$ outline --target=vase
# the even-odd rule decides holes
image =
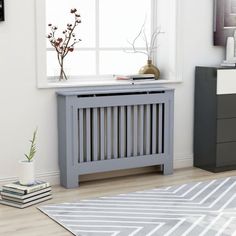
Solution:
[[[66,80],[68,79],[68,77],[65,71],[65,68],[61,67],[60,69],[59,80],[59,81],[63,80],[61,81]]]
[[[59,68],[54,68],[54,76],[57,80],[61,82],[66,81],[70,78],[70,72],[71,72],[70,68],[63,68],[57,67]]]
[[[20,184],[23,185],[30,185],[34,184],[35,180],[35,172],[34,161],[19,161],[19,169],[18,175]]]
[[[155,78],[155,79],[159,79],[160,75],[160,72],[158,68],[152,64],[152,60],[148,60],[146,65],[142,67],[139,71],[139,74],[154,74]]]

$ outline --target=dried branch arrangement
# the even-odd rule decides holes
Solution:
[[[81,41],[81,39],[77,39],[75,34],[74,32],[76,28],[81,22],[81,18],[80,14],[77,13],[77,9],[73,8],[75,9],[71,9],[70,13],[74,15],[74,21],[72,24],[68,22],[66,29],[62,31],[62,37],[57,37],[56,35],[58,28],[58,27],[51,24],[52,23],[48,24],[48,28],[49,27],[51,32],[47,35],[48,40],[56,51],[57,55],[57,59],[60,66],[60,71],[59,80],[67,80],[68,78],[64,70],[64,60],[68,53],[74,51],[74,46]]]
[[[153,53],[155,52],[157,48],[156,43],[158,36],[164,32],[161,32],[160,28],[157,28],[151,35],[150,41],[148,40],[145,29],[145,23],[144,23],[141,28],[137,36],[134,38],[132,42],[128,41],[128,43],[132,46],[132,50],[125,50],[125,52],[132,53],[141,53],[146,55],[148,60],[151,60],[152,58]],[[145,43],[145,48],[146,49],[142,50],[137,49],[136,44],[137,41],[141,36]]]

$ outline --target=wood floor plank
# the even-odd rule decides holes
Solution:
[[[37,206],[41,205],[66,202],[89,198],[112,195],[153,188],[180,184],[188,182],[200,181],[212,179],[221,178],[232,176],[236,176],[236,171],[231,171],[219,173],[216,174],[195,168],[188,168],[186,169],[180,169],[175,171],[173,175],[164,176],[160,173],[152,173],[121,177],[95,181],[85,182],[81,183],[80,188],[67,190],[59,186],[53,186],[53,199],[37,205]],[[34,206],[24,209],[18,209],[2,205],[0,205],[0,235],[15,236],[40,236],[44,235],[71,236],[69,232],[42,213]]]

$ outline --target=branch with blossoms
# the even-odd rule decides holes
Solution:
[[[47,35],[47,37],[51,45],[55,48],[57,55],[57,59],[60,66],[60,75],[59,80],[68,79],[66,74],[64,70],[64,60],[68,53],[74,51],[74,46],[81,41],[81,39],[77,39],[75,34],[74,32],[76,28],[81,22],[81,18],[80,14],[77,13],[77,9],[73,8],[75,9],[71,9],[70,13],[74,15],[74,21],[72,24],[68,23],[66,28],[62,33],[62,37],[57,37],[56,35],[58,28],[58,27],[51,24],[52,23],[48,24],[48,28],[49,27],[51,32]]]

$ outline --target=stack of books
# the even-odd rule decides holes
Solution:
[[[2,204],[19,208],[23,208],[51,199],[52,197],[50,184],[47,182],[37,180],[33,185],[27,186],[22,185],[18,182],[13,182],[13,183],[2,186],[2,190],[0,194],[1,195],[0,204]]]
[[[134,81],[147,80],[155,80],[155,75],[153,74],[135,74],[131,75],[115,75],[116,79],[119,80],[130,80]]]

